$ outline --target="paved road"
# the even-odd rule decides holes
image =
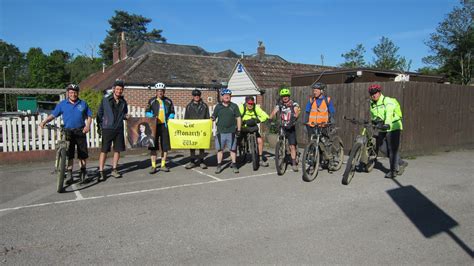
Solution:
[[[313,183],[302,182],[300,173],[287,172],[284,176],[277,176],[273,166],[253,172],[250,165],[243,166],[237,176],[227,169],[219,175],[214,174],[214,167],[207,170],[186,170],[178,164],[182,158],[180,154],[173,154],[175,164],[170,173],[148,174],[146,156],[126,156],[123,161],[124,178],[110,179],[103,183],[92,182],[87,186],[73,186],[78,191],[61,194],[54,193],[54,176],[50,175],[50,163],[0,166],[0,264],[200,264],[449,264],[472,264],[474,243],[474,150],[419,157],[412,160],[404,175],[398,178],[398,182],[383,178],[383,173],[376,169],[370,174],[358,173],[349,186],[341,185],[342,170],[332,174],[323,171]],[[97,164],[92,163],[89,169],[93,173]],[[385,166],[388,160],[380,160]]]

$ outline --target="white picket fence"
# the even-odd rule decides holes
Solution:
[[[1,135],[0,142],[0,152],[13,152],[39,150],[51,150],[56,148],[57,141],[60,137],[60,133],[52,130],[39,128],[39,123],[46,118],[47,115],[39,115],[20,118],[13,118],[0,120],[0,131]],[[93,119],[90,132],[87,135],[87,143],[89,148],[93,148],[100,147],[100,138],[98,134],[95,119]],[[133,117],[145,117],[145,108],[129,106],[129,114]],[[185,108],[183,107],[175,106],[175,119],[183,119],[184,117]],[[52,120],[51,124],[54,124],[58,126],[62,124],[62,117]],[[213,108],[209,108],[211,113]]]

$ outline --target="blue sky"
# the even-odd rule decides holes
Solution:
[[[60,49],[76,54],[85,53],[90,55],[91,47],[98,48],[109,28],[108,19],[114,15],[114,10],[123,10],[153,19],[148,28],[162,29],[169,43],[196,45],[213,52],[231,49],[237,53],[256,54],[257,41],[261,40],[265,43],[267,53],[280,55],[288,61],[312,64],[321,64],[321,55],[324,55],[324,64],[334,66],[343,62],[342,54],[362,43],[367,50],[366,61],[371,62],[373,58],[372,49],[379,41],[381,36],[389,37],[400,49],[399,54],[413,61],[411,71],[423,66],[421,59],[430,52],[424,42],[451,10],[460,4],[458,0],[401,0],[397,1],[375,0],[344,1],[340,0],[298,0],[292,1],[272,0],[204,0],[200,1],[184,0],[162,1],[154,0],[0,0],[0,38],[18,47],[23,53],[32,47],[41,47],[46,54],[56,49]]]

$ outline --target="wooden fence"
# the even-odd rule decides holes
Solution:
[[[404,155],[424,154],[433,152],[474,146],[474,87],[467,86],[416,82],[386,82],[380,83],[383,88],[383,95],[394,97],[400,102],[403,113],[403,130],[401,147]],[[338,84],[328,85],[326,92],[333,99],[336,110],[336,118],[339,135],[343,138],[346,152],[351,148],[352,142],[359,131],[358,127],[348,122],[343,120],[343,116],[364,119],[369,119],[369,101],[367,89],[371,83],[353,83],[349,84]],[[301,105],[303,112],[309,98],[312,93],[312,89],[308,87],[292,87],[292,97]],[[264,110],[270,111],[275,105],[278,98],[278,88],[266,90],[263,106]],[[297,128],[298,141],[302,144],[306,143],[306,133],[301,123]]]
[[[50,150],[56,148],[56,143],[60,136],[59,132],[46,129],[39,129],[39,123],[46,118],[46,115],[40,115],[36,116],[31,116],[27,117],[6,119],[0,120],[0,132],[1,136],[0,141],[0,152],[11,152],[37,150]],[[93,119],[90,132],[87,135],[87,143],[89,148],[100,147],[100,138],[98,134],[95,119]],[[129,114],[133,117],[145,117],[145,109],[139,107],[129,106]],[[175,119],[184,119],[185,108],[183,107],[175,106]],[[62,124],[62,117],[52,120],[51,124],[54,124],[58,126]],[[210,106],[210,113],[212,114],[213,108]]]

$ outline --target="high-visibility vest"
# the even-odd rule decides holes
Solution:
[[[322,100],[320,106],[317,106],[317,101],[315,98],[312,103],[311,109],[309,115],[308,124],[312,124],[313,123],[317,124],[321,123],[325,123],[329,122],[329,112],[328,107],[325,100]],[[327,101],[328,105],[331,99],[330,97],[327,97]]]

